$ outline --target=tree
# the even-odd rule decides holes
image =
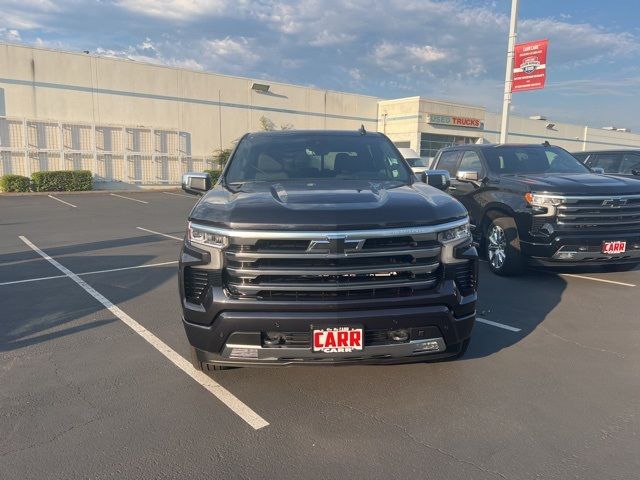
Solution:
[[[272,131],[276,130],[276,125],[272,120],[265,116],[261,116],[259,120],[262,130],[267,131]],[[280,127],[281,130],[291,130],[295,128],[293,124],[289,123],[281,124]]]
[[[214,154],[214,158],[219,166],[219,169],[222,170],[227,162],[231,154],[232,150],[233,149],[226,148],[228,149],[220,149],[215,151]]]
[[[261,116],[259,120],[261,127],[264,131],[272,131],[276,129],[274,122],[268,118],[264,116]]]

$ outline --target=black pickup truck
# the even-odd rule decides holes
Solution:
[[[294,131],[250,133],[241,138],[213,189],[206,174],[185,174],[182,188],[189,193],[204,193],[189,215],[189,223],[180,258],[179,285],[184,327],[192,348],[194,367],[215,371],[230,366],[412,362],[462,356],[467,347],[476,316],[477,252],[472,241],[467,213],[462,204],[433,186],[446,189],[449,180],[447,172],[430,172],[417,179],[387,136],[361,131]]]
[[[547,266],[608,265],[617,270],[631,269],[640,262],[640,180],[599,174],[592,171],[562,148],[549,145],[488,144],[459,146],[442,149],[433,161],[434,168],[447,170],[451,177],[450,193],[464,204],[469,212],[471,224],[475,226],[474,234],[482,244],[493,272],[502,275],[519,273],[526,262]]]

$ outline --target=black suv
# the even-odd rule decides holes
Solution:
[[[424,182],[446,189],[447,173],[429,172],[418,180],[387,136],[362,130],[353,132],[325,131],[266,132],[247,134],[240,140],[215,187],[206,193],[193,208],[180,258],[179,286],[185,331],[191,344],[195,368],[216,370],[229,366],[313,364],[414,362],[462,355],[467,347],[475,318],[477,261],[465,208],[449,195]],[[208,190],[210,180],[206,174],[185,174],[182,187],[192,194]]]
[[[450,193],[464,204],[469,212],[471,224],[475,226],[474,233],[481,243],[493,272],[503,275],[519,273],[526,261],[544,265],[612,265],[617,269],[628,269],[640,262],[640,180],[597,174],[582,164],[561,147],[546,145],[491,145],[466,145],[442,149],[435,158],[433,168],[448,170],[451,176]]]
[[[588,151],[571,153],[589,168],[601,168],[607,174],[620,175],[634,177],[640,179],[640,150],[606,150],[602,151]]]

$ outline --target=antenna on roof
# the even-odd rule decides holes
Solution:
[[[366,133],[367,133],[363,124],[361,124],[361,126],[359,130],[358,130],[361,135],[366,135]]]
[[[548,140],[545,140],[542,145],[545,147],[550,147],[551,145]]]

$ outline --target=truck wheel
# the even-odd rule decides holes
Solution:
[[[194,368],[199,371],[219,371],[229,369],[234,367],[225,366],[221,365],[205,364],[198,359],[197,353],[195,347],[190,347],[190,352],[191,362]]]
[[[489,225],[485,234],[485,251],[490,268],[495,274],[503,276],[516,275],[521,273],[523,268],[523,260],[520,250],[520,246],[519,237],[516,224],[513,218],[504,216],[493,219]]]

